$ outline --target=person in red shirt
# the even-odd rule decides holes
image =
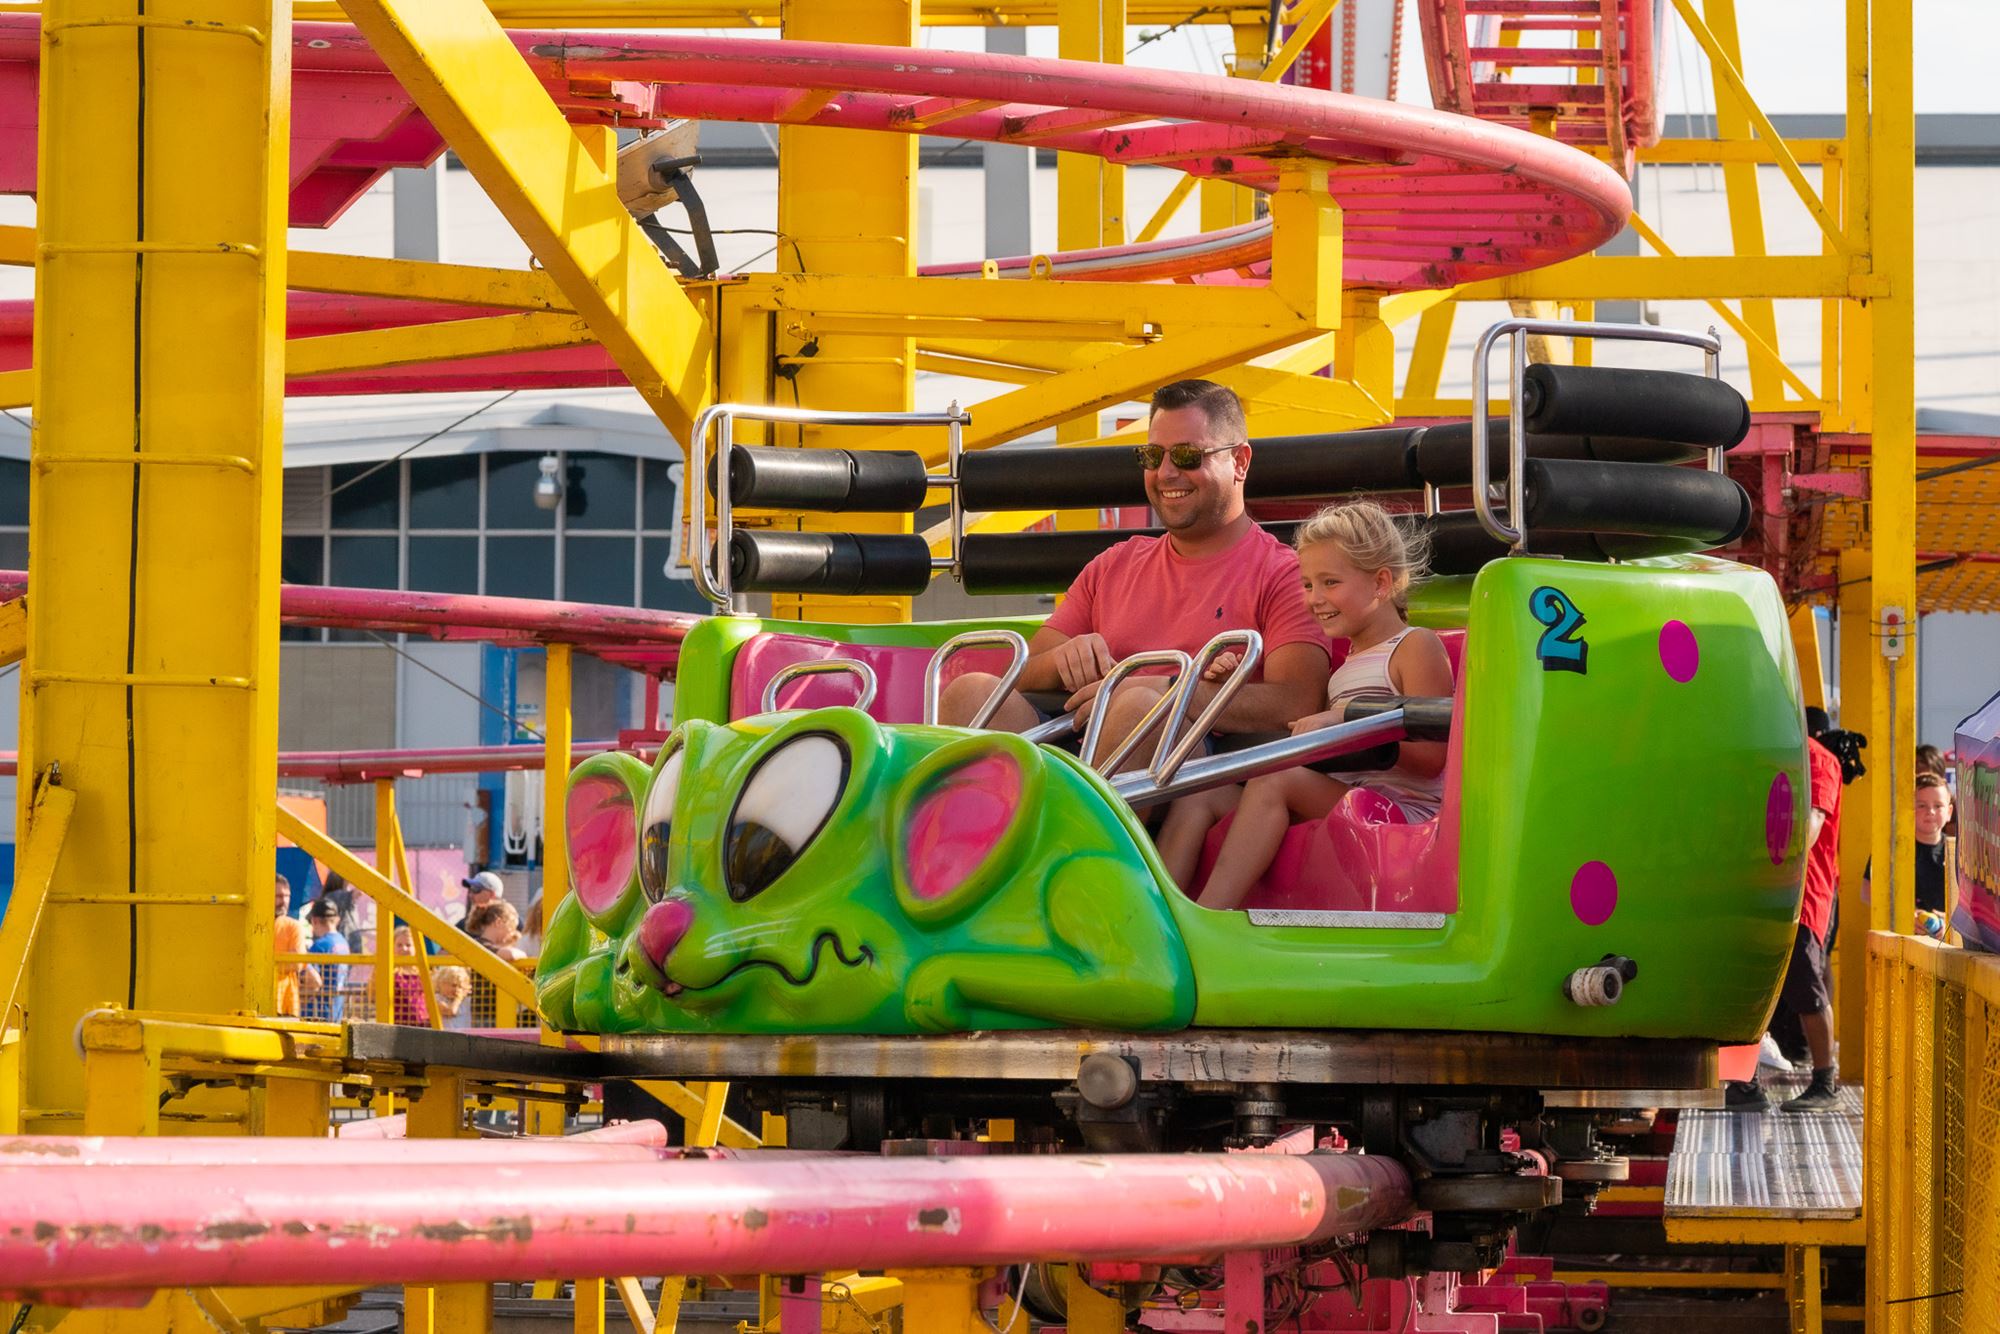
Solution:
[[[1115,545],[1093,560],[1071,585],[1067,598],[1029,642],[1029,657],[1015,686],[989,723],[996,729],[1026,731],[1046,718],[1026,694],[1060,691],[1079,731],[1085,726],[1106,673],[1121,659],[1143,650],[1178,649],[1192,654],[1223,629],[1256,629],[1265,640],[1260,672],[1238,692],[1218,721],[1218,731],[1285,732],[1292,721],[1320,709],[1331,666],[1330,642],[1306,606],[1295,553],[1257,525],[1245,509],[1244,486],[1252,455],[1241,401],[1229,388],[1202,379],[1166,384],[1152,396],[1147,445],[1138,448],[1149,503],[1167,531],[1163,536],[1137,536]],[[1120,687],[1105,719],[1101,754],[1121,742],[1172,683],[1167,676],[1136,676]],[[948,684],[940,703],[940,721],[963,727],[989,697],[998,679],[986,673],[967,673]],[[1198,713],[1218,687],[1199,683],[1191,709]],[[1149,758],[1143,745],[1134,750],[1132,765]]]
[[[1812,1078],[1806,1090],[1783,1105],[1787,1112],[1829,1111],[1839,1105],[1828,975],[1827,937],[1839,885],[1838,832],[1843,782],[1841,761],[1817,739],[1828,728],[1824,711],[1808,708],[1810,801],[1807,829],[1808,848],[1799,921],[1793,951],[1780,994],[1780,1004],[1798,1017],[1812,1062]],[[1768,1106],[1760,1088],[1731,1089],[1730,1105],[1737,1108]]]

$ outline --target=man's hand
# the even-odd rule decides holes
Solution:
[[[1102,680],[1116,662],[1103,636],[1096,633],[1086,633],[1067,640],[1050,652],[1049,659],[1065,689],[1075,692]]]
[[[1338,725],[1345,721],[1344,712],[1324,711],[1297,719],[1290,723],[1289,729],[1293,736]]]

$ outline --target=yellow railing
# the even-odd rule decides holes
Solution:
[[[2000,1308],[2000,957],[1970,953],[1918,937],[1873,933],[1868,942],[1868,1032],[1866,1114],[1867,1325],[1869,1332],[1991,1330]]]

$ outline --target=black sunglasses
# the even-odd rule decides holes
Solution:
[[[1149,444],[1134,446],[1134,452],[1140,466],[1147,471],[1158,470],[1164,458],[1170,458],[1176,468],[1182,471],[1191,471],[1200,467],[1206,455],[1241,448],[1240,443],[1208,447],[1187,444],[1168,446]]]

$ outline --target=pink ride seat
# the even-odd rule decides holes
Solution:
[[[1244,908],[1330,911],[1451,913],[1457,908],[1458,817],[1461,757],[1461,736],[1455,728],[1448,745],[1443,797],[1438,817],[1412,825],[1393,801],[1364,787],[1355,787],[1322,819],[1292,826],[1269,869],[1244,898]],[[1463,630],[1440,630],[1455,681],[1455,713],[1463,711]],[[1225,818],[1207,837],[1193,893],[1211,873],[1231,820]],[[1335,665],[1345,656],[1345,644],[1335,645]]]
[[[767,632],[752,636],[737,649],[731,672],[730,717],[741,718],[760,712],[766,686],[781,670],[794,664],[840,657],[859,660],[875,671],[878,693],[867,712],[880,723],[917,723],[922,721],[924,674],[936,650],[929,646],[852,644],[801,635]],[[859,681],[849,673],[829,673],[796,679],[781,690],[777,704],[780,709],[807,709],[854,704],[860,691]],[[947,669],[947,681],[971,671],[1002,672],[1007,661],[1004,651],[978,649],[956,654]]]

